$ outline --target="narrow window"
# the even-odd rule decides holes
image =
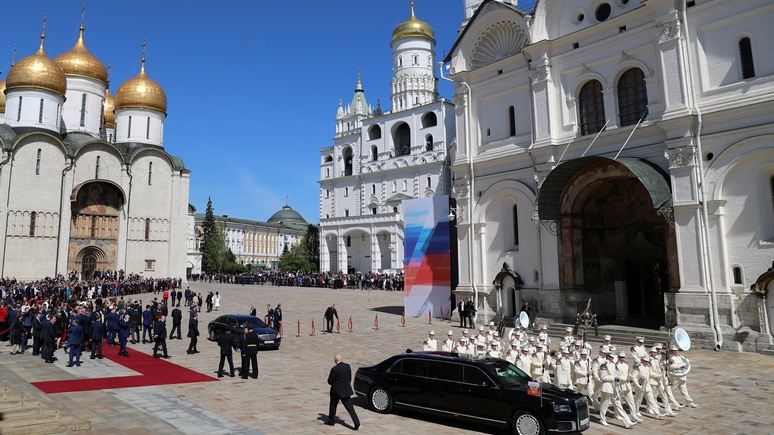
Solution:
[[[345,209],[345,217],[349,217],[349,210],[347,209]]]
[[[754,65],[753,60],[753,54],[752,50],[751,41],[749,37],[743,37],[739,42],[740,59],[740,63],[742,71],[742,78],[745,79],[755,77]]]
[[[742,279],[742,271],[741,267],[737,266],[732,267],[733,277],[733,283],[735,284],[739,284],[739,285],[743,284]]]
[[[426,143],[425,150],[428,151],[432,151],[433,149],[433,137],[432,135],[428,135],[426,138]]]
[[[374,184],[372,184],[372,194],[376,194],[376,185]]]
[[[40,99],[39,114],[39,118],[38,123],[42,123],[43,121],[44,100],[45,99]]]
[[[579,113],[581,129],[581,134],[586,135],[599,132],[604,127],[605,121],[605,112],[602,86],[600,82],[596,80],[591,80],[582,87],[579,96]]]
[[[34,238],[35,234],[36,222],[37,214],[36,212],[32,212],[30,215],[30,219],[29,236]]]
[[[129,116],[128,119],[128,126],[127,137],[131,137],[132,121],[132,116]]]
[[[96,157],[95,170],[95,179],[98,179],[99,177],[99,170],[100,160],[100,156],[98,156]]]
[[[372,214],[375,215],[377,214],[377,209],[378,208],[374,207],[372,209]]]
[[[150,117],[147,118],[146,129],[146,139],[150,140],[149,139],[150,131],[150,127],[151,121]]]
[[[150,220],[151,219],[147,218],[145,220],[145,225],[144,238],[146,241],[150,240]]]
[[[349,193],[349,188],[347,187],[345,187],[344,196],[347,197],[348,197]]]
[[[325,191],[325,198],[329,198],[330,192],[327,188]]]
[[[330,178],[330,169],[326,168],[326,178]]]
[[[375,145],[371,147],[371,160],[373,161],[377,161],[378,159],[378,149]]]
[[[83,127],[85,126],[86,107],[87,99],[87,94],[83,92],[82,96],[81,107],[80,126]]]
[[[351,247],[351,236],[347,236],[346,241],[346,245],[347,247]]]
[[[101,99],[100,108],[101,106],[100,115],[100,122],[99,124],[100,132],[102,131],[104,124],[104,99]]]
[[[148,185],[151,185],[152,183],[152,162],[149,162],[148,177]]]
[[[403,180],[403,190],[404,192],[407,191],[407,180]]]
[[[518,206],[514,203],[512,212],[513,216],[513,225],[514,245],[517,246],[519,245],[519,233],[518,210]]]
[[[113,143],[113,137],[112,132],[109,136],[108,141],[109,143]]]
[[[426,178],[427,188],[431,188],[432,184],[432,178],[429,176]]]
[[[624,72],[619,80],[618,85],[618,98],[620,126],[626,126],[635,124],[646,115],[648,102],[646,85],[644,74],[640,68],[632,68]]]
[[[41,149],[38,149],[37,152],[36,164],[35,175],[40,175],[40,171],[41,155]]]
[[[509,106],[508,111],[509,133],[511,137],[516,135],[515,114],[515,110],[514,106]]]
[[[396,213],[397,215],[398,211],[398,207],[396,206],[397,207],[393,207],[393,213]]]
[[[394,180],[392,183],[392,191],[393,193],[397,191],[397,184]]]
[[[17,121],[20,121],[21,114],[22,110],[22,104],[23,100],[21,96],[19,98],[19,102],[17,112]]]

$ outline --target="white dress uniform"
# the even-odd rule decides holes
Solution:
[[[458,343],[455,347],[454,351],[460,355],[464,355],[469,354],[470,350],[466,339],[464,337],[460,339]]]
[[[550,383],[549,370],[551,366],[551,359],[547,353],[539,346],[537,351],[532,355],[531,372],[532,378],[539,381],[539,382]]]
[[[611,403],[613,404],[616,418],[622,421],[627,429],[631,427],[635,424],[628,417],[624,411],[621,402],[615,383],[618,382],[617,370],[613,361],[612,362],[612,353],[604,363],[600,364],[599,371],[599,377],[601,384],[600,388],[601,398],[599,410],[600,421],[603,426],[609,426],[606,420],[606,413]]]
[[[633,387],[634,379],[630,374],[630,368],[628,364],[625,360],[625,352],[620,352],[617,364],[616,365],[617,372],[620,383],[620,390],[621,400],[626,403],[629,409],[629,416],[632,421],[642,422],[642,420],[637,416],[638,410],[635,404]]]
[[[512,364],[515,364],[516,360],[520,354],[520,350],[517,348],[513,348],[509,351],[508,351],[504,357],[504,359]]]
[[[502,353],[498,346],[496,342],[491,343],[493,344],[492,346],[487,353],[487,356],[495,358],[500,358],[502,357]]]
[[[446,338],[442,343],[442,345],[441,350],[445,352],[452,352],[456,345],[455,339],[451,338]]]
[[[677,402],[671,387],[671,378],[669,377],[668,366],[668,356],[661,351],[662,346],[659,342],[655,346],[658,352],[657,357],[660,369],[664,375],[662,379],[664,385],[663,389],[666,396],[666,399],[671,405],[672,410],[676,410],[684,407]]]
[[[648,352],[644,345],[644,337],[637,337],[637,344],[630,349],[633,360],[639,362],[643,358],[648,356]]]
[[[486,356],[488,351],[485,345],[477,342],[475,352],[475,356]]]
[[[532,362],[532,358],[526,350],[522,347],[522,351],[515,363],[516,366],[526,374],[530,375],[531,373]]]
[[[606,362],[605,356],[598,356],[592,359],[591,366],[593,385],[590,383],[588,388],[589,390],[589,397],[591,402],[595,409],[599,410],[599,401],[601,385],[601,381],[599,377],[599,368],[602,363]]]
[[[699,407],[693,401],[688,392],[687,387],[687,376],[678,376],[670,373],[670,377],[673,387],[677,387],[684,398],[690,407],[695,408]],[[683,356],[679,355],[674,347],[672,350],[672,354],[669,359],[669,366],[670,372],[684,368],[689,362],[689,360]]]
[[[555,384],[558,386],[574,390],[575,388],[573,384],[573,376],[574,366],[573,361],[569,358],[569,354],[565,351],[560,359],[556,361],[555,365],[554,374]]]
[[[661,401],[665,409],[665,415],[673,417],[677,415],[677,414],[673,412],[672,408],[665,391],[667,382],[666,375],[663,371],[662,365],[658,359],[657,353],[652,349],[650,359],[651,359],[650,372],[650,382],[654,397],[657,402],[660,395]]]
[[[589,394],[588,389],[589,383],[594,384],[589,373],[591,369],[591,361],[587,358],[582,358],[582,357],[574,362],[574,379],[576,386],[576,390],[581,394],[588,396]]]
[[[653,395],[653,391],[650,382],[651,375],[650,370],[649,357],[644,357],[639,364],[634,364],[632,374],[633,380],[633,384],[635,387],[635,406],[638,411],[644,397],[649,411],[655,418],[659,419],[663,414],[660,413],[660,409]],[[639,410],[637,416],[640,417]]]
[[[438,342],[437,341],[432,334],[429,337],[424,340],[423,345],[423,351],[437,351],[437,346]]]

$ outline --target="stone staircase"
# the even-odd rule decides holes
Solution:
[[[71,414],[63,414],[54,406],[44,402],[32,395],[20,391],[16,391],[6,385],[0,390],[0,432],[4,435],[20,434],[28,435],[61,434],[92,429],[90,420]]]

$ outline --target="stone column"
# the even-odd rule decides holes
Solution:
[[[625,321],[628,317],[628,297],[626,289],[626,285],[625,281],[614,281],[615,294],[616,314],[616,321]]]

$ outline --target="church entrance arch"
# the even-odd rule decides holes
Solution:
[[[117,253],[120,213],[125,201],[123,190],[117,185],[111,182],[101,180],[83,183],[75,188],[72,195],[71,208],[70,234],[68,258],[68,270],[75,270],[80,272],[84,278],[92,276],[95,270],[104,272],[117,269]]]
[[[592,300],[592,311],[605,323],[623,323],[635,326],[657,328],[665,323],[665,292],[679,287],[678,270],[674,229],[663,214],[671,208],[671,194],[665,175],[657,168],[639,159],[622,159],[618,161],[602,157],[592,157],[575,160],[561,165],[549,175],[541,189],[539,200],[540,220],[559,220],[560,273],[569,315],[573,316],[578,301]]]
[[[109,269],[109,263],[106,257],[105,251],[95,246],[89,246],[81,250],[76,257],[75,269],[79,271],[83,279],[88,279],[92,277],[95,271],[104,271]]]

